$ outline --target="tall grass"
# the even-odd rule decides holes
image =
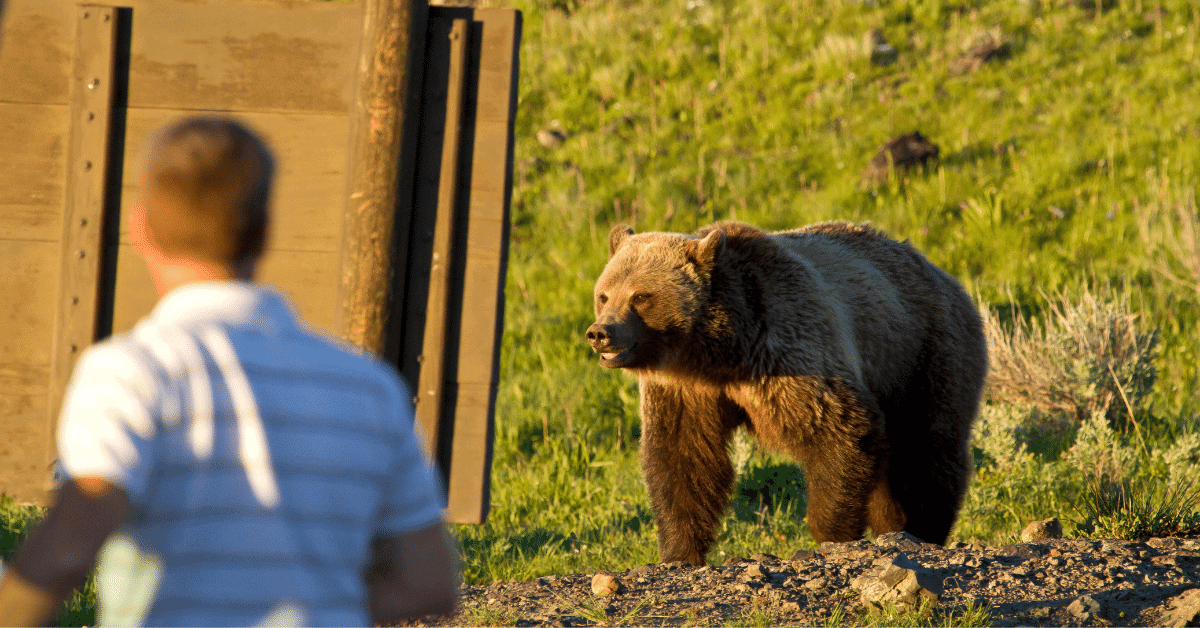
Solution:
[[[498,408],[493,518],[486,526],[458,528],[470,579],[478,581],[600,568],[621,568],[656,558],[653,523],[637,468],[637,383],[596,365],[581,335],[591,320],[591,288],[606,260],[606,235],[613,222],[626,222],[641,230],[688,231],[715,219],[734,218],[780,229],[826,219],[868,220],[915,245],[962,281],[995,314],[999,330],[1025,330],[1022,348],[1088,299],[1113,312],[1111,331],[1137,329],[1132,341],[1112,335],[1109,348],[1133,348],[1128,356],[1095,354],[1097,338],[1083,338],[1079,354],[1057,366],[1074,388],[1069,397],[1090,400],[1067,418],[1051,405],[1021,404],[1010,395],[986,409],[980,429],[1009,450],[999,462],[978,446],[979,468],[955,538],[1000,542],[1012,537],[1027,520],[1056,514],[1067,520],[1084,486],[1082,452],[1103,450],[1130,475],[1185,473],[1185,465],[1165,462],[1194,431],[1198,405],[1200,277],[1193,274],[1199,123],[1190,94],[1200,93],[1200,9],[1189,2],[1124,0],[1105,3],[958,1],[868,3],[812,0],[698,0],[658,3],[629,0],[512,0],[525,13],[508,300]],[[761,551],[783,555],[812,543],[803,522],[802,474],[766,451],[748,458],[712,559]],[[862,174],[884,140],[917,129],[940,146],[940,161],[899,173],[883,186],[864,185]],[[1007,52],[963,73],[950,69],[956,57],[989,39]],[[900,52],[896,64],[873,65],[867,46],[875,29]],[[533,139],[544,128],[563,131],[565,142],[546,148]],[[1031,350],[1027,366],[1045,367]],[[1104,423],[1091,421],[1102,405]]]

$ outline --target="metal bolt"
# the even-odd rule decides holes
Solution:
[[[94,89],[98,86],[100,82],[98,78],[93,78],[88,82],[87,87],[90,89]]]
[[[87,117],[87,121],[91,121],[95,119],[95,115],[94,112],[88,112]]]
[[[72,304],[78,304],[79,302],[79,297],[77,296],[73,296],[72,299]]]
[[[75,344],[71,344],[70,349],[72,353],[77,352],[78,350],[78,346]]]
[[[85,171],[89,171],[92,169],[93,165],[91,161],[85,161],[84,167]]]
[[[80,222],[80,226],[87,226],[88,222],[88,218],[81,218]]]
[[[83,259],[86,255],[86,251],[84,250],[79,250],[78,253],[79,258]]]

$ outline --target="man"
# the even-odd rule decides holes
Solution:
[[[227,119],[191,118],[165,128],[150,142],[142,196],[130,210],[130,238],[148,266],[160,298],[153,312],[128,333],[92,346],[80,359],[65,398],[57,435],[66,480],[45,520],[18,552],[0,583],[0,625],[43,624],[87,574],[99,553],[100,623],[164,625],[358,625],[454,611],[457,591],[455,564],[441,519],[441,488],[416,443],[409,395],[390,366],[332,342],[299,323],[282,294],[251,282],[266,242],[273,159],[263,143],[238,123]]]

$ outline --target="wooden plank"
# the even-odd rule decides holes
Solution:
[[[14,104],[0,102],[0,239],[57,241],[61,236],[62,193],[69,121],[67,105]]]
[[[71,81],[70,127],[61,245],[59,294],[53,348],[47,422],[51,427],[55,424],[62,397],[78,357],[97,337],[97,308],[99,303],[102,262],[102,239],[107,198],[110,129],[113,121],[113,96],[118,90],[114,83],[117,48],[117,9],[83,4],[77,10],[76,49]],[[47,461],[54,459],[52,445],[48,442]]]
[[[502,333],[510,208],[521,16],[517,11],[501,9],[477,9],[472,30],[473,52],[479,69],[473,93],[469,93],[465,135],[473,138],[469,199],[469,221],[465,236],[465,260],[457,377],[458,391],[449,487],[450,499],[447,520],[484,523],[489,509],[495,395],[498,382],[500,341]]]
[[[430,52],[441,53],[444,45],[446,54],[431,54],[427,56],[431,64],[446,64],[447,80],[443,91],[439,80],[438,87],[430,91],[445,102],[439,180],[436,189],[435,217],[427,278],[428,292],[425,311],[418,314],[423,317],[424,334],[419,359],[420,371],[416,381],[416,419],[425,437],[426,453],[446,467],[449,451],[440,452],[437,445],[445,411],[443,389],[447,375],[443,355],[446,345],[447,317],[452,314],[450,304],[454,230],[463,108],[466,88],[468,31],[469,25],[467,19],[453,19],[450,24],[448,36],[443,30],[430,36],[443,35],[448,41],[437,43]],[[409,302],[420,301],[415,294]]]
[[[54,316],[58,286],[60,249],[57,242],[0,241],[0,282],[0,330],[0,363],[16,362],[47,367],[51,360],[51,349],[54,333]]]
[[[344,202],[347,119],[345,114],[240,112],[234,116],[265,137],[276,157],[276,180],[272,195],[272,221],[268,245],[273,250],[337,252],[341,234],[341,206]],[[139,171],[144,144],[153,132],[180,117],[208,113],[174,109],[135,109],[128,110],[124,171],[128,173],[123,186],[120,234],[123,242],[128,243],[128,209],[139,193],[141,184]],[[210,112],[224,116],[228,112]]]
[[[53,439],[51,427],[45,419],[47,412],[49,372],[49,364],[33,365],[21,362],[0,362],[0,415],[3,419],[4,435],[0,442],[0,491],[23,503],[44,503],[52,478],[46,457],[47,446]]]
[[[334,309],[332,305],[336,296],[337,278],[336,274],[337,252],[274,251],[268,250],[260,267],[259,280],[278,287],[290,298],[303,320],[327,333],[334,334]],[[113,334],[131,330],[138,320],[151,312],[158,299],[146,266],[130,245],[122,243],[117,254],[117,277],[113,314]]]
[[[75,6],[72,2],[39,0],[8,0],[4,20],[3,44],[0,48],[0,102],[19,103],[55,104],[65,105],[68,101],[75,20]]]
[[[349,107],[356,65],[361,6],[350,2],[245,2],[233,0],[130,0],[133,16],[129,97],[131,107],[240,111],[299,111],[345,113]]]

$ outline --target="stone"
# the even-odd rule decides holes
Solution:
[[[785,613],[792,613],[799,612],[801,608],[800,604],[794,601],[786,601],[781,604],[780,610]]]
[[[1177,628],[1200,625],[1200,589],[1191,589],[1176,596],[1167,602],[1165,615],[1158,621],[1160,625]]]
[[[567,138],[567,134],[561,130],[552,128],[539,130],[536,134],[536,139],[541,146],[548,148],[553,148],[562,144]]]
[[[861,600],[864,604],[878,606],[888,603],[893,603],[903,606],[917,606],[923,600],[936,604],[943,592],[943,585],[935,575],[911,559],[905,553],[901,552],[893,556],[881,558],[875,561],[874,566],[869,572],[851,581],[851,587],[859,592]]]
[[[591,590],[594,595],[600,597],[607,597],[616,594],[622,589],[622,585],[619,579],[614,575],[606,571],[602,571],[597,573],[592,577],[591,584]]]
[[[771,573],[767,567],[758,563],[753,563],[745,568],[744,573],[747,576],[754,579],[763,579],[769,577]]]
[[[890,547],[909,552],[915,552],[921,550],[924,542],[910,534],[902,531],[898,531],[880,535],[875,538],[875,544],[881,547]]]
[[[876,65],[884,66],[894,64],[898,59],[898,50],[888,42],[881,31],[877,30],[873,30],[868,35],[870,40],[871,58],[871,62]]]
[[[873,158],[863,176],[863,183],[869,185],[881,185],[888,182],[889,172],[897,174],[904,170],[922,166],[931,160],[938,158],[940,149],[936,144],[917,131],[912,133],[896,136],[884,143]]]
[[[1091,595],[1083,595],[1071,602],[1065,610],[1082,623],[1089,623],[1097,617],[1101,615],[1104,610],[1104,605],[1098,599]]]
[[[791,556],[790,561],[800,561],[809,560],[817,556],[817,552],[810,550],[798,550]]]
[[[1044,540],[1053,539],[1061,539],[1063,534],[1062,526],[1059,520],[1055,516],[1047,519],[1032,522],[1026,526],[1020,534],[1021,541],[1027,543]]]

